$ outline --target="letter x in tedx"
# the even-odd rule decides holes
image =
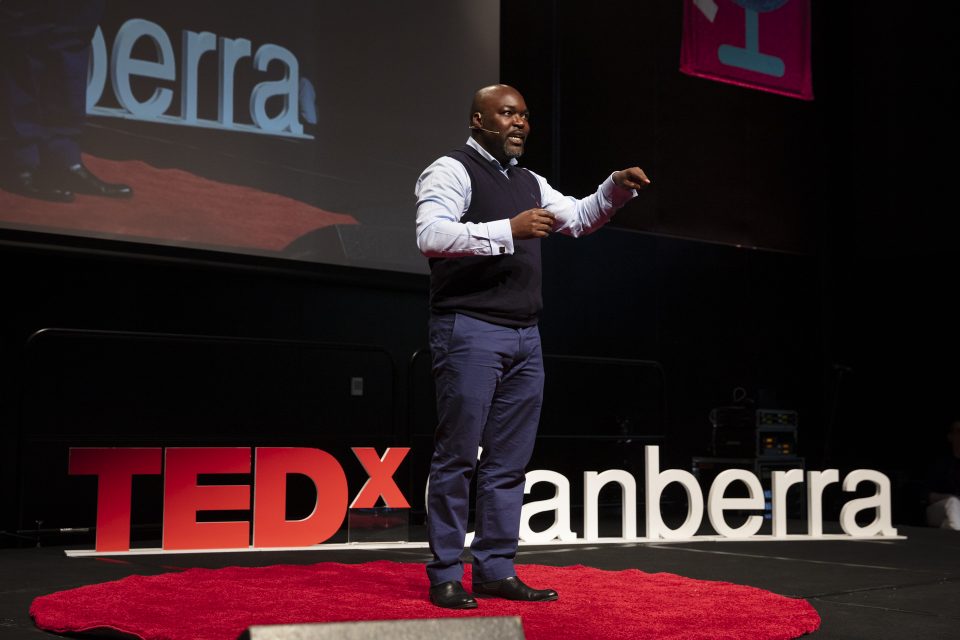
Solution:
[[[371,508],[375,506],[378,498],[382,496],[385,506],[389,508],[409,508],[410,506],[393,479],[393,475],[409,451],[409,447],[388,448],[382,457],[378,456],[374,448],[370,447],[354,447],[352,450],[370,477],[352,502],[349,508]]]

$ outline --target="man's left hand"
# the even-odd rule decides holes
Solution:
[[[642,169],[638,167],[633,167],[615,172],[612,177],[615,184],[623,188],[640,190],[648,186],[651,182]]]

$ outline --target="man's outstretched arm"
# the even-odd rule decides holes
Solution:
[[[555,231],[575,237],[591,233],[608,222],[615,212],[636,196],[638,191],[647,187],[651,183],[643,170],[638,167],[632,167],[614,172],[600,185],[595,193],[582,199],[565,196],[554,189],[541,176],[536,176],[540,183],[544,207],[556,216]]]

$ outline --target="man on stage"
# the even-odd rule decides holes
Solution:
[[[518,579],[514,568],[527,463],[532,453],[541,407],[544,376],[537,320],[542,307],[540,239],[556,231],[576,237],[596,230],[650,182],[638,166],[612,173],[592,195],[580,200],[557,193],[543,178],[517,165],[530,130],[528,109],[520,92],[504,84],[482,88],[474,95],[470,116],[471,135],[465,145],[432,163],[417,180],[417,240],[420,251],[431,260],[429,341],[437,392],[438,424],[429,479],[428,533],[433,559],[427,566],[432,604],[453,609],[476,608],[477,602],[462,586],[463,567],[460,558],[465,543],[471,477],[477,472],[476,534],[471,546],[473,560],[472,591],[477,595],[528,601],[555,601],[559,595],[553,589],[533,589]]]
[[[86,116],[86,91],[91,39],[107,5],[104,0],[7,0],[0,2],[0,188],[26,197],[55,202],[73,202],[75,193],[127,199],[133,192],[131,186],[104,182],[82,164],[80,138]]]

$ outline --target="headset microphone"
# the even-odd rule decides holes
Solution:
[[[485,132],[492,133],[498,135],[502,134],[501,133],[500,131],[496,131],[490,130],[480,127],[474,126],[470,126],[471,129],[476,130],[480,130]]]

